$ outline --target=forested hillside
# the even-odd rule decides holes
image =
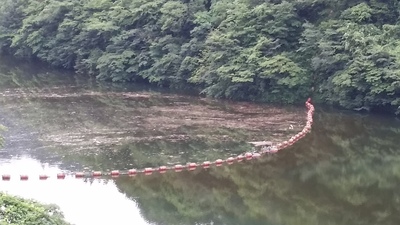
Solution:
[[[1,0],[0,11],[0,46],[2,53],[24,58],[37,58],[52,65],[75,70],[80,73],[89,74],[103,80],[118,82],[135,82],[144,81],[173,88],[188,88],[200,91],[208,96],[244,100],[290,103],[302,101],[310,95],[321,102],[356,109],[387,110],[400,115],[400,2],[396,0],[180,0]]]

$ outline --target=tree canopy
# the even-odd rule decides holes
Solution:
[[[0,49],[4,53],[24,58],[37,58],[54,66],[67,68],[105,80],[116,82],[147,82],[166,87],[194,90],[211,97],[268,102],[291,103],[301,102],[310,95],[321,102],[353,109],[382,110],[400,114],[400,3],[396,0],[224,0],[52,0],[4,0],[0,8]]]

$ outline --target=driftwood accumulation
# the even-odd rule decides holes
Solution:
[[[271,146],[272,146],[272,142],[270,141],[259,141],[255,142],[247,142],[255,146],[256,147]]]
[[[249,142],[247,143],[254,145],[253,150],[257,152],[258,151],[266,151],[270,150],[271,146],[272,148],[273,143],[270,141],[257,141],[255,142]]]

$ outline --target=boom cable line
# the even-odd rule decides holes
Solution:
[[[88,172],[77,172],[59,173],[52,175],[44,174],[40,174],[36,176],[31,176],[41,180],[47,180],[51,178],[62,180],[68,177],[77,178],[97,178],[110,177],[115,178],[121,176],[128,176],[133,177],[140,174],[147,175],[151,175],[157,173],[164,174],[169,171],[180,172],[184,170],[193,171],[197,169],[207,169],[213,166],[218,167],[225,165],[230,165],[236,162],[246,161],[258,158],[266,154],[273,154],[290,146],[306,136],[311,130],[313,122],[314,107],[309,97],[305,103],[307,110],[306,124],[302,130],[287,140],[261,149],[261,151],[253,153],[249,152],[241,154],[235,157],[230,157],[224,160],[222,159],[218,159],[214,161],[207,161],[200,163],[188,163],[185,165],[178,164],[173,166],[162,166],[154,168],[135,169],[123,170],[114,170],[107,172],[98,171]],[[11,181],[11,174],[4,174],[0,176],[2,181]],[[24,181],[29,180],[30,176],[21,173],[17,179]]]

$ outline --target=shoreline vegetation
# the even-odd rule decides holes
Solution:
[[[0,192],[0,224],[25,225],[35,225],[39,224],[44,225],[71,225],[64,221],[62,213],[57,206],[53,205],[47,205],[39,203],[36,201],[25,199],[15,196]]]
[[[142,0],[42,0],[4,0],[0,8],[0,52],[22,59],[37,59],[55,67],[68,69],[110,82],[144,82],[173,89],[190,90],[210,97],[246,101],[293,104],[302,102],[310,96],[318,103],[360,111],[377,111],[400,115],[400,3],[396,0],[285,0]]]

